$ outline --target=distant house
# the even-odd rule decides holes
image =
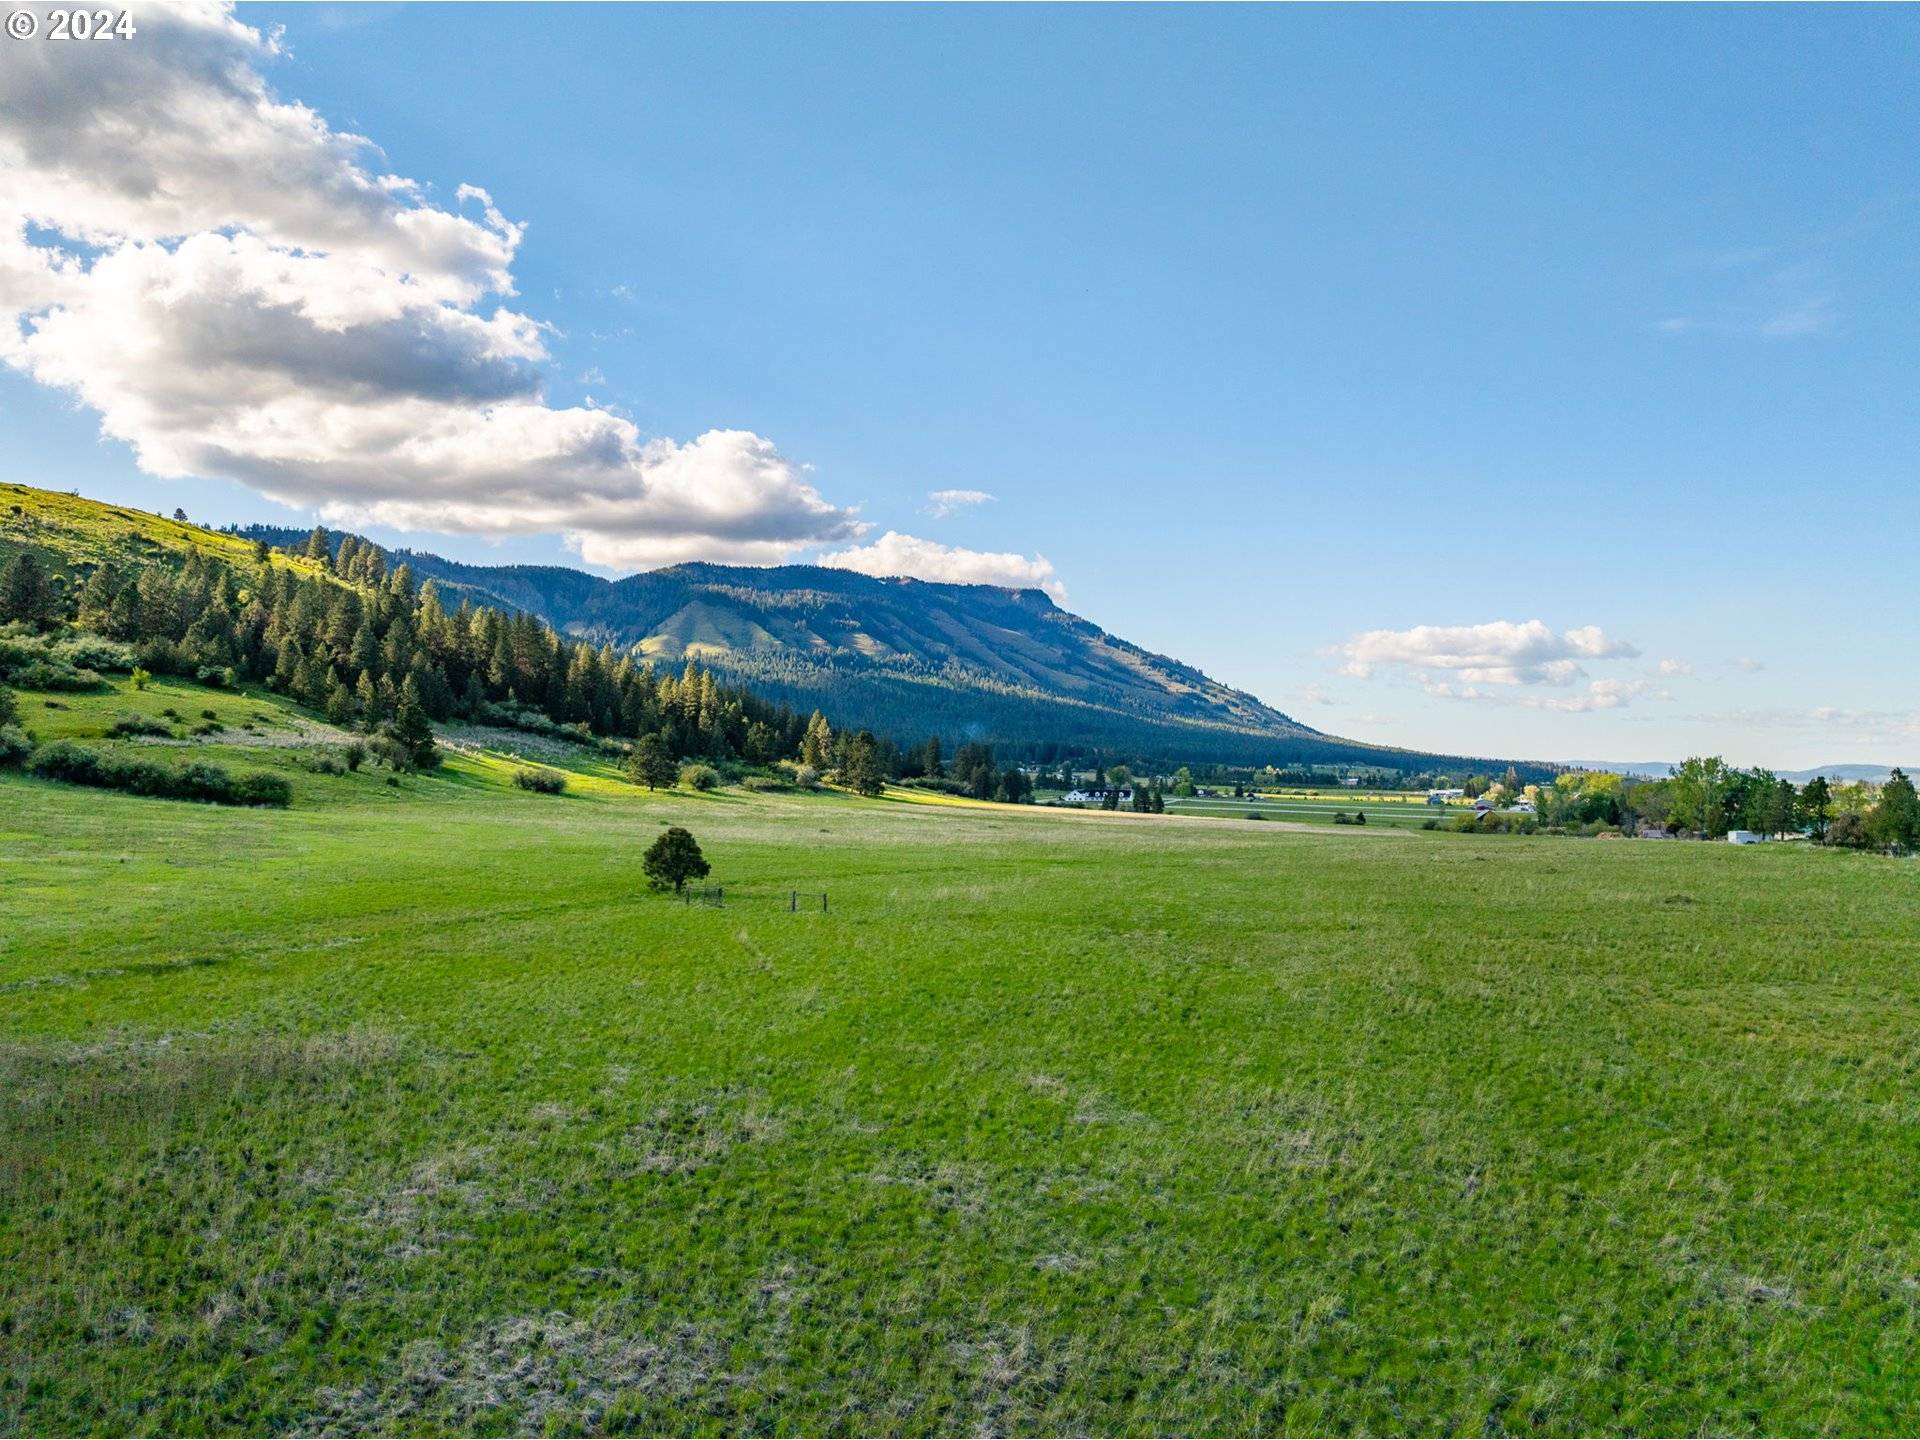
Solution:
[[[1346,787],[1357,788],[1361,782],[1360,777],[1354,776],[1349,776],[1342,779],[1341,784]]]
[[[1063,803],[1085,805],[1104,805],[1110,792],[1105,789],[1075,789],[1068,792],[1062,797]],[[1118,792],[1117,804],[1130,804],[1134,795],[1131,788],[1123,788]]]
[[[1427,804],[1432,805],[1445,805],[1449,800],[1463,798],[1465,793],[1462,788],[1439,788],[1428,790],[1427,795]]]
[[[1506,807],[1509,813],[1530,814],[1536,813],[1536,806],[1532,800],[1521,799]]]
[[[1760,833],[1741,829],[1729,830],[1726,838],[1729,843],[1742,845],[1757,844],[1761,843],[1767,838]]]

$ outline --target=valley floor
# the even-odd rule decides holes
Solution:
[[[645,795],[601,772],[558,799],[513,790],[499,761],[474,752],[437,777],[301,776],[292,810],[223,810],[0,778],[0,1432],[1911,1432],[1920,1426],[1920,868],[1875,857],[1064,815],[801,795]],[[668,821],[695,832],[729,903],[691,908],[643,889],[638,854]],[[829,892],[829,910],[788,911],[791,891]]]

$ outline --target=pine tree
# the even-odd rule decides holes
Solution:
[[[1825,776],[1817,776],[1802,787],[1796,805],[1797,816],[1807,827],[1810,834],[1816,841],[1824,839],[1832,814],[1831,788]]]
[[[51,577],[36,553],[30,550],[21,550],[0,572],[0,621],[19,621],[38,628],[50,627],[59,621],[60,601]]]
[[[356,718],[356,708],[353,694],[336,675],[326,701],[326,715],[329,722],[340,727],[350,726]]]
[[[875,740],[871,733],[863,730],[849,739],[840,770],[842,782],[859,794],[868,797],[876,797],[884,792],[884,781],[878,762]]]
[[[111,622],[113,603],[120,587],[114,573],[103,565],[94,571],[81,591],[79,601],[78,622],[82,628],[103,634],[107,633]]]
[[[661,833],[645,853],[642,867],[651,888],[680,892],[689,880],[707,877],[711,869],[693,836],[684,827],[672,826]]]
[[[413,764],[419,769],[432,769],[440,763],[440,755],[434,743],[432,728],[410,678],[403,690],[397,714],[390,728],[391,737],[405,748]]]
[[[1920,840],[1920,799],[1912,782],[1902,769],[1895,767],[1882,787],[1879,798],[1870,816],[1870,828],[1875,840],[1884,845],[1901,850],[1912,849]]]
[[[656,734],[640,736],[628,760],[627,775],[630,782],[654,790],[671,787],[675,783],[676,769],[674,758],[662,737]]]
[[[834,736],[823,714],[816,709],[809,720],[800,752],[801,762],[823,772],[832,765]]]
[[[15,693],[4,684],[0,684],[0,726],[12,725],[18,722],[18,708]]]

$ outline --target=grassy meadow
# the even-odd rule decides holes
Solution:
[[[791,794],[637,792],[593,760],[560,798],[520,792],[484,735],[434,776],[314,775],[299,760],[316,735],[270,699],[160,683],[100,697],[20,697],[41,736],[97,736],[117,713],[217,710],[227,728],[195,752],[294,781],[288,811],[218,809],[0,777],[0,1430],[9,1433],[1024,1432],[1873,1433],[1920,1426],[1920,866],[1845,852],[1461,836]],[[642,888],[639,852],[669,822],[695,832],[730,903],[690,908]],[[829,892],[829,910],[786,911],[793,889]]]

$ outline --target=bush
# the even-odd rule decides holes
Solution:
[[[308,752],[302,759],[303,767],[313,773],[335,776],[343,776],[346,772],[347,767],[341,759],[325,751]]]
[[[563,793],[567,787],[567,777],[562,772],[545,768],[519,768],[514,771],[514,784],[521,789],[541,794],[556,795]]]
[[[30,737],[16,725],[0,725],[0,769],[16,768],[23,764],[33,747]]]
[[[679,775],[679,784],[696,791],[707,792],[718,789],[722,781],[719,773],[712,766],[701,763],[692,763],[682,768]]]
[[[136,690],[145,690],[152,679],[151,673],[146,669],[136,665],[131,672],[131,682]]]
[[[368,750],[365,744],[356,740],[347,744],[342,751],[342,758],[349,771],[357,772],[368,756]]]
[[[9,683],[23,689],[65,692],[89,691],[98,688],[104,683],[95,671],[80,669],[54,660],[34,660],[10,672],[6,677]]]
[[[744,778],[740,783],[742,788],[748,791],[761,793],[790,791],[793,787],[788,781],[776,775],[752,775]]]
[[[51,657],[74,667],[99,671],[127,672],[133,668],[135,656],[131,647],[96,636],[82,635],[54,644],[50,649]]]
[[[259,772],[235,777],[221,767],[197,762],[174,768],[143,759],[106,755],[69,742],[57,742],[37,750],[27,764],[28,771],[43,778],[96,788],[120,790],[138,795],[236,805],[286,806],[291,800],[291,786],[284,778]]]
[[[173,731],[167,723],[156,718],[130,713],[126,713],[116,717],[108,733],[114,737],[153,736],[172,738]]]
[[[222,723],[216,720],[204,721],[193,727],[192,734],[199,736],[209,736],[223,732],[225,727]]]
[[[405,773],[415,768],[413,752],[408,746],[390,735],[382,734],[373,738],[369,746],[369,752],[376,762],[383,763],[396,773]]]
[[[1854,810],[1845,810],[1834,816],[1828,826],[1824,840],[1825,845],[1845,848],[1866,849],[1872,844],[1870,829],[1864,816]]]

